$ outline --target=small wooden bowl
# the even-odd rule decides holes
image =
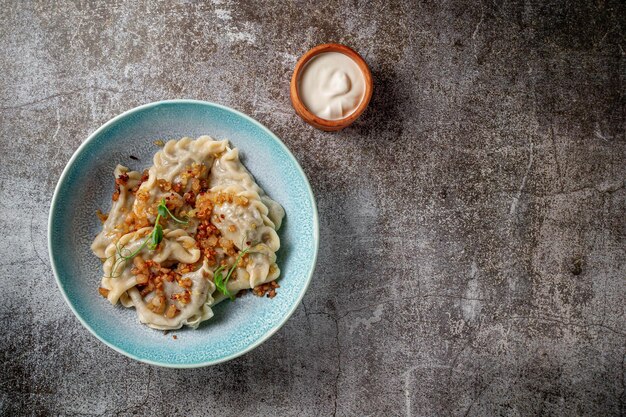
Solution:
[[[342,44],[330,43],[317,46],[311,49],[302,56],[297,63],[294,70],[290,85],[290,93],[292,105],[299,116],[308,123],[317,128],[326,131],[338,131],[352,124],[363,112],[367,107],[370,101],[373,90],[373,85],[372,76],[368,66],[362,57],[354,50]],[[320,54],[327,52],[339,52],[351,58],[359,67],[363,74],[365,83],[365,90],[363,98],[356,110],[348,116],[342,119],[334,120],[328,120],[318,117],[307,109],[300,97],[298,85],[302,71],[305,66],[311,59]]]

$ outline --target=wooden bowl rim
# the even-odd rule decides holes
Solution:
[[[297,113],[306,121],[316,127],[326,130],[339,130],[350,125],[362,114],[369,104],[373,91],[373,85],[371,72],[367,64],[360,54],[351,48],[345,45],[336,43],[326,43],[314,47],[307,51],[298,61],[296,65],[292,76],[290,88],[292,103]],[[348,116],[344,118],[336,120],[328,120],[317,116],[310,111],[304,104],[299,93],[298,82],[303,69],[308,62],[318,55],[326,52],[339,52],[351,58],[359,67],[364,77],[365,91],[362,99],[355,111]]]

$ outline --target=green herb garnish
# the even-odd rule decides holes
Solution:
[[[250,248],[246,248],[241,250],[235,262],[234,262],[225,278],[223,277],[223,273],[225,266],[223,265],[217,268],[214,273],[214,283],[217,289],[225,295],[225,296],[229,297],[232,302],[235,298],[235,294],[230,293],[226,286],[234,270],[237,266],[239,262],[242,257]]]
[[[158,214],[156,224],[158,224],[159,216],[165,218],[170,217],[176,222],[182,224],[187,224],[189,220],[181,220],[174,216],[171,212],[167,207],[165,203],[165,199],[162,199],[161,202],[158,207]]]

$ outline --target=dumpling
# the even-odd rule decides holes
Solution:
[[[212,167],[209,177],[209,186],[213,188],[226,188],[230,186],[240,187],[256,194],[261,201],[268,209],[266,214],[272,223],[275,230],[280,229],[285,213],[282,206],[267,196],[263,189],[256,183],[253,177],[250,173],[240,161],[238,148],[227,149],[220,157],[216,159]]]
[[[135,253],[139,257],[159,263],[171,263],[175,262],[192,263],[197,262],[200,257],[200,251],[195,245],[194,239],[187,235],[185,231],[180,229],[169,231],[165,230],[163,240],[155,252],[145,246],[137,252],[152,231],[152,227],[147,227],[125,235],[115,243],[110,243],[104,254],[106,259],[103,265],[104,275],[101,284],[103,288],[110,290],[107,298],[112,304],[116,304],[121,294],[133,286],[137,285],[136,277],[132,274],[133,260],[125,260],[121,257]]]
[[[113,196],[113,200],[110,212],[107,217],[102,226],[102,230],[96,237],[91,246],[93,253],[100,258],[104,258],[106,249],[109,244],[128,231],[123,229],[135,222],[129,217],[129,213],[131,213],[134,201],[134,196],[132,190],[139,186],[142,177],[141,173],[134,171],[129,171],[128,168],[121,165],[117,165],[114,171],[114,175],[116,184],[116,191]]]
[[[247,288],[251,288],[264,283],[275,274],[274,279],[279,275],[279,269],[275,262],[276,258],[275,252],[280,249],[280,240],[276,232],[276,225],[280,226],[284,213],[283,209],[277,203],[273,207],[273,213],[263,201],[262,197],[267,201],[273,202],[256,183],[251,175],[240,162],[237,149],[229,149],[216,159],[209,175],[210,192],[214,195],[213,217],[212,222],[219,230],[222,236],[232,241],[238,249],[248,248],[247,257],[248,261],[245,270],[247,274],[238,273],[237,277],[243,276],[242,280],[237,279],[233,280],[232,285],[242,286],[241,281],[247,280]]]
[[[206,259],[198,270],[181,275],[181,280],[190,280],[192,285],[188,288],[192,293],[187,301],[182,298],[171,299],[172,295],[180,294],[181,287],[176,283],[165,281],[164,285],[165,299],[158,300],[158,304],[167,301],[167,306],[164,311],[174,306],[178,313],[172,317],[165,315],[159,309],[155,309],[155,301],[160,296],[153,292],[144,298],[136,287],[130,288],[128,292],[133,304],[137,311],[140,322],[145,324],[152,328],[160,330],[169,330],[178,329],[185,325],[196,329],[201,322],[210,319],[213,315],[211,307],[213,300],[211,295],[216,288],[211,280],[214,273],[209,269]]]

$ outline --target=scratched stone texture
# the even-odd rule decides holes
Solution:
[[[0,5],[0,296],[0,415],[437,416],[605,416],[626,414],[625,372],[626,336],[626,99],[626,7],[618,1],[432,2],[359,1],[331,2],[153,2],[144,1],[4,2]],[[261,347],[231,362],[203,369],[171,370],[137,363],[107,348],[83,328],[63,300],[51,273],[46,244],[46,222],[53,189],[68,158],[88,135],[113,116],[143,103],[172,98],[195,98],[221,103],[253,116],[274,131],[293,152],[310,179],[319,206],[321,241],[316,273],[302,305],[284,327]],[[358,50],[370,65],[376,82],[370,109],[351,127],[340,133],[323,133],[303,123],[289,106],[288,83],[296,60],[309,48],[328,41],[344,42]]]

